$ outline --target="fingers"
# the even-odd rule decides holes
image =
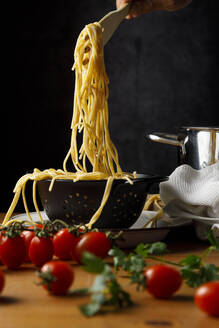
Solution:
[[[143,14],[147,13],[152,11],[159,10],[173,11],[178,10],[188,5],[193,0],[116,0],[117,9],[118,8],[119,8],[126,3],[132,2],[131,3],[129,14],[126,18],[130,19],[131,18],[136,18]]]
[[[153,1],[151,0],[133,0],[131,4],[131,6],[129,14],[129,18],[136,18],[143,14],[148,13],[154,10]]]
[[[132,2],[134,0],[116,0],[116,7],[119,8],[126,3]]]
[[[119,8],[125,4],[127,3],[131,3],[129,14],[129,15],[126,16],[127,20],[128,19],[135,17],[138,17],[141,13],[140,14],[140,9],[137,4],[135,3],[140,1],[136,0],[116,0],[116,7]]]
[[[182,8],[186,6],[193,1],[191,0],[151,0],[152,6],[154,11],[155,10],[159,10],[174,11]]]
[[[130,17],[128,18],[135,18],[139,17],[142,13],[143,6],[142,5],[143,2],[137,1],[133,1],[133,4],[132,2],[129,15]]]
[[[152,1],[150,0],[116,0],[116,4],[117,8],[119,8],[126,3],[131,3],[129,14],[126,18],[128,19],[132,18],[136,18],[140,16],[142,14],[150,11],[153,10]]]
[[[168,0],[170,1],[163,0],[163,6],[164,8],[162,9],[169,11],[173,11],[178,10],[185,7],[190,3],[193,1],[191,0]]]

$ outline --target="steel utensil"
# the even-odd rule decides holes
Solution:
[[[128,14],[129,12],[130,4],[128,3],[118,9],[110,12],[102,18],[99,22],[101,25],[103,29],[103,44],[105,45],[109,40],[112,36],[115,31],[118,27],[119,25]]]
[[[183,164],[187,164],[191,166],[196,169],[201,169],[207,166],[215,163],[219,161],[219,127],[183,127],[179,129],[179,134],[172,134],[156,132],[147,134],[147,138],[155,142],[158,142],[173,145],[178,147],[178,165]]]

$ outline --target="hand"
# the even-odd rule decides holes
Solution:
[[[117,9],[126,3],[131,3],[130,11],[128,16],[125,18],[129,19],[132,18],[136,18],[140,16],[142,14],[157,10],[161,10],[174,11],[182,8],[189,4],[192,0],[116,0]]]

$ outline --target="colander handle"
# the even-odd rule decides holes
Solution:
[[[178,137],[178,135],[163,133],[157,132],[153,132],[155,133],[147,134],[147,138],[155,142],[158,142],[172,145],[177,146],[182,146],[184,142],[183,140],[179,140]]]

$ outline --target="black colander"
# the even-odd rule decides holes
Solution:
[[[40,197],[44,210],[51,221],[58,219],[60,219],[71,225],[78,224],[84,224],[88,223],[93,215],[99,207],[103,196],[107,180],[81,181],[74,182],[71,180],[56,180],[51,192],[49,191],[49,187],[51,180],[42,180],[37,183]],[[116,228],[120,229],[125,228],[129,228],[138,218],[144,206],[147,194],[151,185],[158,182],[166,181],[168,177],[155,176],[151,175],[145,175],[139,174],[135,180],[134,178],[132,186],[127,180],[118,179],[114,180],[109,198],[98,220],[93,226],[95,228],[104,228],[111,229]]]

